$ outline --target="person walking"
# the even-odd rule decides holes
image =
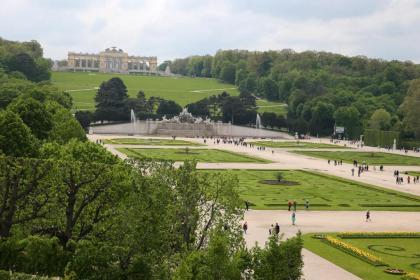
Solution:
[[[293,202],[293,211],[296,212],[297,208],[297,204],[296,200],[294,201]]]
[[[247,234],[248,226],[246,220],[245,223],[243,225],[243,230],[245,234]]]
[[[371,221],[371,217],[370,210],[367,210],[366,215],[366,222],[370,222]]]
[[[354,175],[355,169],[353,168],[351,169],[352,175],[353,177]]]
[[[289,199],[288,204],[288,211],[292,211],[291,210],[292,203]]]
[[[247,212],[249,209],[249,205],[248,201],[245,201],[245,208]]]
[[[305,210],[309,210],[309,202],[306,198],[305,203]]]
[[[280,232],[280,227],[278,223],[276,223],[275,228],[275,233],[277,236]]]
[[[291,217],[292,221],[292,225],[295,225],[296,219],[296,212],[293,212]]]

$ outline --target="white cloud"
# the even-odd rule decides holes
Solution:
[[[71,1],[37,0],[2,0],[0,14],[0,36],[14,40],[26,40],[35,39],[41,42],[44,47],[46,56],[57,58],[65,58],[69,50],[76,51],[97,52],[109,46],[117,46],[132,54],[145,55],[157,55],[160,60],[197,54],[212,54],[218,49],[230,49],[235,48],[259,50],[291,48],[299,51],[308,50],[322,50],[342,53],[348,55],[364,55],[389,59],[413,60],[420,63],[420,32],[420,0],[365,0],[346,1],[342,0],[330,1],[322,0],[309,2],[300,0],[292,1],[269,0],[257,1],[234,0],[229,1],[217,0],[209,1],[187,0],[94,0],[90,1],[78,0]]]

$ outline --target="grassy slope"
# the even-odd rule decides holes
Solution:
[[[239,93],[235,86],[230,84],[222,83],[214,79],[204,78],[197,78],[181,77],[183,78],[131,75],[75,72],[53,72],[51,81],[61,90],[71,90],[71,94],[74,100],[74,107],[81,110],[94,110],[94,104],[93,99],[96,92],[96,87],[99,87],[100,83],[116,76],[121,78],[127,86],[129,95],[134,97],[140,89],[144,90],[147,97],[154,96],[158,96],[167,99],[173,100],[183,106],[209,96],[219,94],[224,90],[233,95],[238,95]],[[286,114],[287,110],[281,103],[271,102],[264,100],[257,100],[257,106],[271,106],[259,108],[259,112],[271,111],[280,114]]]
[[[379,279],[384,280],[400,280],[401,276],[390,275],[383,272],[384,267],[376,267],[331,246],[324,243],[318,239],[314,239],[310,236],[314,234],[307,234],[303,236],[304,242],[304,247],[337,265],[365,280],[375,280]],[[400,251],[385,250],[392,254],[412,255],[413,254],[420,251],[420,239],[345,239],[344,241],[369,252],[381,258],[392,267],[400,268],[412,272],[416,272],[416,270],[409,265],[418,261],[418,257],[416,258],[398,257],[373,251],[368,248],[369,245],[384,245],[401,247],[409,251],[399,252]]]
[[[324,148],[345,149],[349,149],[346,147],[332,144],[318,143],[301,142],[297,143],[296,141],[285,141],[281,142],[275,141],[257,141],[252,143],[261,146],[276,148],[320,148],[320,149]]]
[[[273,112],[277,114],[284,115],[288,114],[287,113],[287,106],[284,105],[286,104],[275,102],[268,101],[266,100],[261,99],[257,100],[258,111],[259,113],[268,112]]]
[[[104,140],[104,143],[109,144],[116,144],[137,145],[146,145],[167,146],[202,146],[202,144],[182,140],[160,139],[146,138],[148,139],[128,138],[118,138],[114,139],[108,139]]]
[[[374,153],[374,157],[371,157],[371,152],[364,152],[342,151],[293,151],[296,153],[309,156],[334,160],[342,160],[346,162],[351,163],[356,159],[360,164],[365,160],[367,164],[384,165],[420,165],[420,157],[405,156],[401,155],[387,153],[377,152]]]
[[[207,149],[190,149],[189,154],[185,154],[185,149],[167,149],[163,148],[157,149],[140,149],[120,148],[118,150],[126,154],[130,157],[139,158],[150,158],[164,160],[183,161],[189,159],[194,159],[200,162],[207,162],[211,163],[222,162],[250,162],[265,163],[269,161],[262,159],[225,151],[221,150]]]
[[[366,210],[366,208],[374,210],[415,211],[420,211],[420,207],[410,207],[410,205],[420,205],[420,197],[405,194],[367,185],[362,185],[356,182],[348,180],[311,172],[294,170],[285,170],[281,171],[284,180],[297,182],[301,185],[288,186],[282,185],[271,185],[260,183],[261,180],[276,180],[276,174],[280,171],[270,170],[231,170],[230,172],[236,175],[239,179],[239,187],[238,191],[243,199],[255,204],[254,209],[287,209],[286,205],[289,200],[296,200],[298,203],[298,210],[303,208],[305,199],[309,199],[311,210]],[[385,207],[363,206],[358,204],[379,204],[390,205]],[[391,205],[408,205],[405,207],[396,207]],[[411,198],[418,199],[413,201]]]
[[[121,78],[127,87],[129,95],[134,97],[140,89],[145,91],[147,97],[156,96],[177,101],[182,106],[212,95],[221,93],[224,89],[232,95],[239,94],[233,85],[221,83],[213,79],[197,78],[188,78],[160,77],[154,76],[124,75],[99,73],[69,72],[53,72],[52,77],[52,82],[58,86],[60,90],[83,90],[81,91],[74,91],[70,92],[74,99],[75,105],[78,109],[94,109],[93,98],[97,90],[82,91],[85,89],[91,89],[99,86],[101,82],[105,81],[117,76]],[[192,92],[196,90],[206,90],[202,92]]]

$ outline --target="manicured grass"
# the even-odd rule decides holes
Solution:
[[[332,144],[320,143],[301,142],[293,141],[281,141],[283,142],[277,141],[257,141],[252,143],[261,146],[269,147],[274,148],[314,148],[312,149],[318,148],[322,149],[325,148],[344,149],[348,148],[346,147]]]
[[[267,100],[261,99],[260,99],[256,101],[258,107],[257,111],[261,114],[265,112],[273,112],[279,115],[286,115],[287,113],[287,105],[283,103],[276,102],[272,102]]]
[[[394,154],[379,152],[364,152],[342,151],[294,151],[294,153],[315,157],[334,160],[343,160],[344,162],[353,163],[353,160],[357,160],[360,164],[364,161],[369,165],[411,165],[416,166],[420,165],[420,157],[416,157]]]
[[[137,138],[116,138],[114,139],[108,139],[104,140],[105,145],[106,144],[118,144],[135,145],[166,146],[202,146],[202,144],[181,140],[163,139],[141,138],[143,139]]]
[[[273,185],[261,183],[264,180],[276,180],[276,175],[279,171],[271,170],[233,170],[227,171],[237,176],[239,180],[239,187],[238,192],[243,199],[250,202],[254,205],[252,209],[287,209],[287,204],[289,200],[297,200],[299,210],[304,208],[305,199],[308,199],[312,210],[364,210],[368,209],[375,210],[414,211],[420,211],[420,197],[405,194],[390,190],[379,188],[340,178],[311,172],[294,170],[284,170],[280,171],[285,181],[290,181],[300,183],[297,185]],[[213,171],[202,171],[205,172],[215,172]]]
[[[83,110],[95,110],[94,97],[100,84],[104,81],[108,80],[113,77],[120,77],[124,82],[127,87],[129,96],[135,97],[139,90],[144,90],[146,97],[154,96],[176,101],[183,107],[188,104],[210,96],[219,94],[223,91],[227,91],[231,96],[240,94],[234,85],[223,83],[215,79],[205,78],[173,77],[149,76],[96,73],[74,72],[53,72],[51,80],[60,90],[68,91],[73,98],[74,109]],[[261,99],[257,101],[258,113],[269,112],[286,115],[287,111],[287,107],[283,106],[284,104]]]
[[[409,171],[408,174],[408,175],[415,176],[420,176],[420,172],[413,171]]]
[[[196,160],[199,162],[217,163],[218,162],[247,162],[266,163],[270,161],[262,159],[226,151],[214,149],[190,149],[187,155],[186,149],[168,149],[162,148],[158,149],[154,148],[150,149],[144,149],[120,148],[116,149],[123,153],[130,157],[137,158],[148,158],[162,160],[183,161],[188,159],[191,160]]]
[[[214,79],[199,78],[148,76],[97,73],[71,72],[53,72],[51,80],[60,90],[73,90],[69,92],[72,96],[74,101],[74,107],[83,110],[94,110],[94,97],[97,91],[95,88],[99,86],[102,82],[114,77],[120,77],[127,87],[129,96],[135,97],[139,90],[144,90],[146,97],[156,96],[176,101],[182,106],[199,100],[212,95],[219,94],[223,91],[227,91],[230,95],[238,95],[238,92],[234,85],[222,83]]]
[[[408,272],[420,273],[420,238],[381,238],[375,239],[363,238],[361,239],[343,239],[345,242],[376,256],[381,258],[389,267],[402,269]],[[362,260],[327,244],[321,240],[312,238],[313,234],[307,234],[303,236],[304,243],[304,247],[339,266],[361,278],[367,280],[400,280],[401,276],[386,274],[383,270],[387,267],[380,267],[374,266]],[[336,234],[328,234],[336,237]]]

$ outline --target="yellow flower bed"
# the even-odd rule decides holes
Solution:
[[[331,236],[326,236],[324,240],[330,244],[344,251],[354,255],[374,265],[385,265],[382,260],[382,259],[376,256],[356,247],[348,243],[342,241],[338,239]]]
[[[342,232],[337,235],[341,238],[420,238],[420,232]]]
[[[420,275],[418,274],[409,272],[409,273],[406,274],[403,279],[410,280],[420,280]]]

